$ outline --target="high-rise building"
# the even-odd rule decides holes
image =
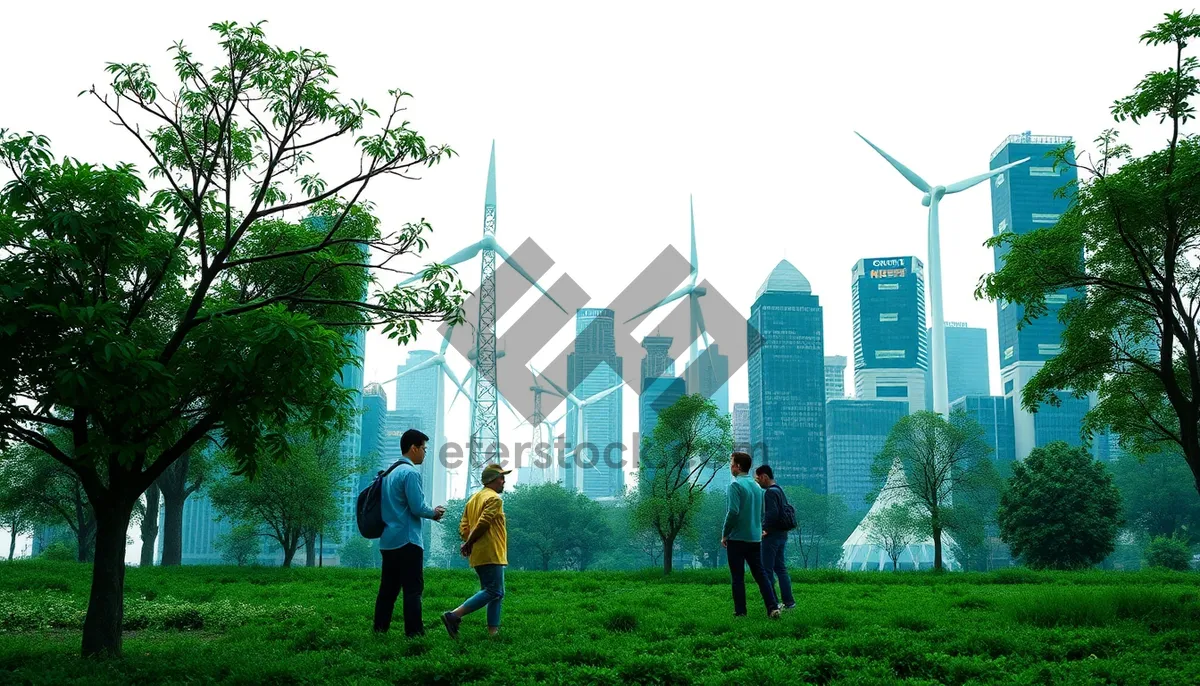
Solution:
[[[426,461],[419,467],[422,476],[425,495],[431,506],[445,505],[447,497],[447,469],[441,457],[444,440],[444,411],[438,401],[443,398],[445,376],[440,366],[434,365],[397,379],[397,393],[395,401],[395,412],[411,417],[412,425],[404,428],[414,428],[429,436]],[[436,353],[426,350],[415,350],[408,353],[406,364],[397,367],[397,376],[433,357]]]
[[[819,495],[826,492],[825,425],[825,388],[822,308],[808,281],[793,265],[784,259],[775,267],[757,292],[748,324],[748,366],[750,438],[755,464],[769,463],[780,482],[807,486]]]
[[[950,402],[967,395],[986,396],[991,393],[986,329],[969,327],[966,323],[946,321],[944,332],[946,349],[948,400]],[[926,407],[932,407],[932,377],[931,370],[926,370]],[[932,335],[932,329],[926,329],[926,342]]]
[[[708,347],[701,351],[696,362],[688,365],[684,375],[688,380],[687,389],[696,389],[699,394],[713,401],[720,415],[729,414],[728,392],[729,358],[719,352],[719,344],[711,343]]]
[[[827,401],[846,397],[844,380],[847,361],[847,356],[825,356],[825,380]]]
[[[871,506],[866,501],[866,495],[882,486],[870,473],[877,454],[881,452],[894,425],[907,414],[907,408],[901,403],[880,400],[834,399],[826,402],[828,494],[842,497],[851,512],[856,515],[864,514]]]
[[[750,452],[750,438],[751,434],[749,418],[750,407],[748,403],[734,403],[731,421],[731,429],[733,437],[733,450],[741,452]]]
[[[589,405],[583,409],[584,437],[576,436],[579,421],[577,417],[578,409],[569,402],[567,410],[565,484],[568,489],[580,491],[592,498],[619,496],[625,493],[622,446],[622,404],[623,388]],[[612,309],[582,308],[577,310],[575,348],[568,356],[567,389],[582,402],[622,382],[622,359],[616,353]],[[576,454],[577,443],[584,449]]]
[[[1055,440],[1063,440],[1073,445],[1081,445],[1080,425],[1092,402],[1087,398],[1075,398],[1064,392],[1061,407],[1042,404],[1034,414],[1023,410],[1020,403],[1023,389],[1038,370],[1061,350],[1062,325],[1057,314],[1070,298],[1080,296],[1078,292],[1065,290],[1046,297],[1048,313],[1019,328],[1024,315],[1023,307],[1003,301],[997,302],[1001,379],[1005,397],[1013,400],[1014,441],[1017,459],[1024,459],[1034,447],[1043,446]],[[994,169],[1027,156],[1030,161],[994,177],[991,186],[993,235],[1009,232],[1020,234],[1054,225],[1069,207],[1070,198],[1056,196],[1056,191],[1077,180],[1073,152],[1067,152],[1066,164],[1054,166],[1046,154],[1069,143],[1070,137],[1032,135],[1028,132],[1007,137],[991,155],[990,168]],[[1003,267],[1008,245],[995,248],[995,269]]]
[[[906,402],[910,413],[925,409],[925,377],[929,364],[924,332],[926,328],[924,266],[915,256],[859,259],[852,271],[852,288],[855,373],[855,395],[857,399]]]
[[[639,396],[639,436],[644,437],[652,436],[658,415],[663,410],[670,406],[685,394],[685,380],[674,375],[674,360],[669,357],[669,348],[673,340],[671,337],[649,336],[643,339],[642,346],[647,352],[641,363],[641,392]]]
[[[383,444],[385,437],[385,422],[387,414],[387,397],[385,389],[379,383],[371,383],[364,388],[362,402],[363,406],[361,450],[364,460],[372,466],[359,476],[358,487],[359,491],[367,487],[376,476],[377,471],[388,468],[383,461]]]
[[[998,466],[1013,462],[1016,458],[1014,439],[1013,408],[1013,399],[1001,396],[979,395],[964,395],[950,402],[950,410],[952,414],[961,411],[984,428],[984,439],[993,450],[992,457]]]
[[[352,415],[349,429],[343,436],[339,446],[339,456],[344,469],[354,470],[359,466],[361,455],[363,366],[365,351],[365,331],[360,330],[348,335],[352,345],[354,359],[343,367],[339,376],[340,385],[353,392],[351,409]],[[358,534],[355,519],[358,477],[354,474],[349,474],[342,485],[340,515],[341,541],[346,542]],[[326,557],[336,554],[339,545],[330,542],[327,536],[321,554]]]

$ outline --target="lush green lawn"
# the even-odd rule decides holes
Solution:
[[[751,602],[751,617],[733,618],[727,572],[683,571],[666,580],[656,573],[509,573],[502,637],[486,638],[481,612],[466,619],[458,643],[447,638],[438,618],[477,588],[470,572],[432,570],[426,574],[425,613],[428,637],[404,639],[398,609],[392,636],[377,639],[368,632],[377,580],[375,570],[200,567],[127,571],[125,658],[97,663],[77,658],[89,568],[68,563],[20,562],[0,565],[0,683],[200,683],[223,680],[238,683],[673,683],[754,684],[835,683],[858,684],[929,683],[1200,684],[1200,573],[1123,573],[1037,574],[1021,570],[982,575],[796,573],[798,609],[773,623]]]

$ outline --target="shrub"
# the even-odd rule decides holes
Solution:
[[[1179,571],[1188,571],[1191,558],[1191,551],[1186,541],[1176,537],[1156,536],[1148,543],[1145,550],[1145,557],[1147,565],[1151,567],[1159,567]]]

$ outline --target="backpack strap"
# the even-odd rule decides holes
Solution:
[[[397,461],[386,470],[378,473],[377,478],[385,477],[393,471],[397,467],[403,462]]]

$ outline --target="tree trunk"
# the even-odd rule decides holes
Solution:
[[[102,656],[120,657],[122,642],[123,596],[125,568],[126,534],[134,502],[130,500],[125,502],[108,500],[103,507],[97,507],[95,559],[93,566],[91,591],[82,634],[82,653],[83,657]]]
[[[180,566],[182,555],[182,518],[185,498],[177,497],[172,497],[168,490],[163,490],[162,495],[164,514],[162,566]]]
[[[10,541],[10,549],[8,557],[8,561],[12,561],[14,557],[17,532],[17,527],[15,523],[14,523],[11,534]]]
[[[315,537],[310,534],[305,536],[305,550],[306,558],[305,567],[316,567],[315,541]]]
[[[935,571],[943,571],[943,563],[942,542],[941,537],[942,527],[935,517],[932,526],[932,531],[934,543],[934,567]]]
[[[85,518],[80,524],[76,530],[77,540],[77,561],[82,562],[90,562],[94,561],[96,541],[93,539],[98,537],[98,522],[92,521],[87,521]],[[124,532],[122,535],[122,544],[124,541]],[[94,538],[93,534],[94,530],[97,532]]]
[[[549,571],[549,565],[550,555],[546,554],[542,554],[542,571]]]
[[[299,536],[288,535],[286,542],[282,545],[284,556],[282,566],[285,568],[290,568],[296,552],[299,546]]]
[[[673,559],[674,537],[663,540],[663,558],[664,574],[669,575],[672,571]]]
[[[319,544],[318,563],[318,567],[323,567],[323,553],[324,549],[323,538],[323,530],[319,535]]]
[[[146,509],[141,527],[142,545],[140,567],[149,567],[153,565],[155,546],[158,534],[158,525],[160,493],[158,485],[154,482],[146,492]]]
[[[898,571],[898,556],[896,557],[892,557],[893,567],[893,571],[894,573]]]

